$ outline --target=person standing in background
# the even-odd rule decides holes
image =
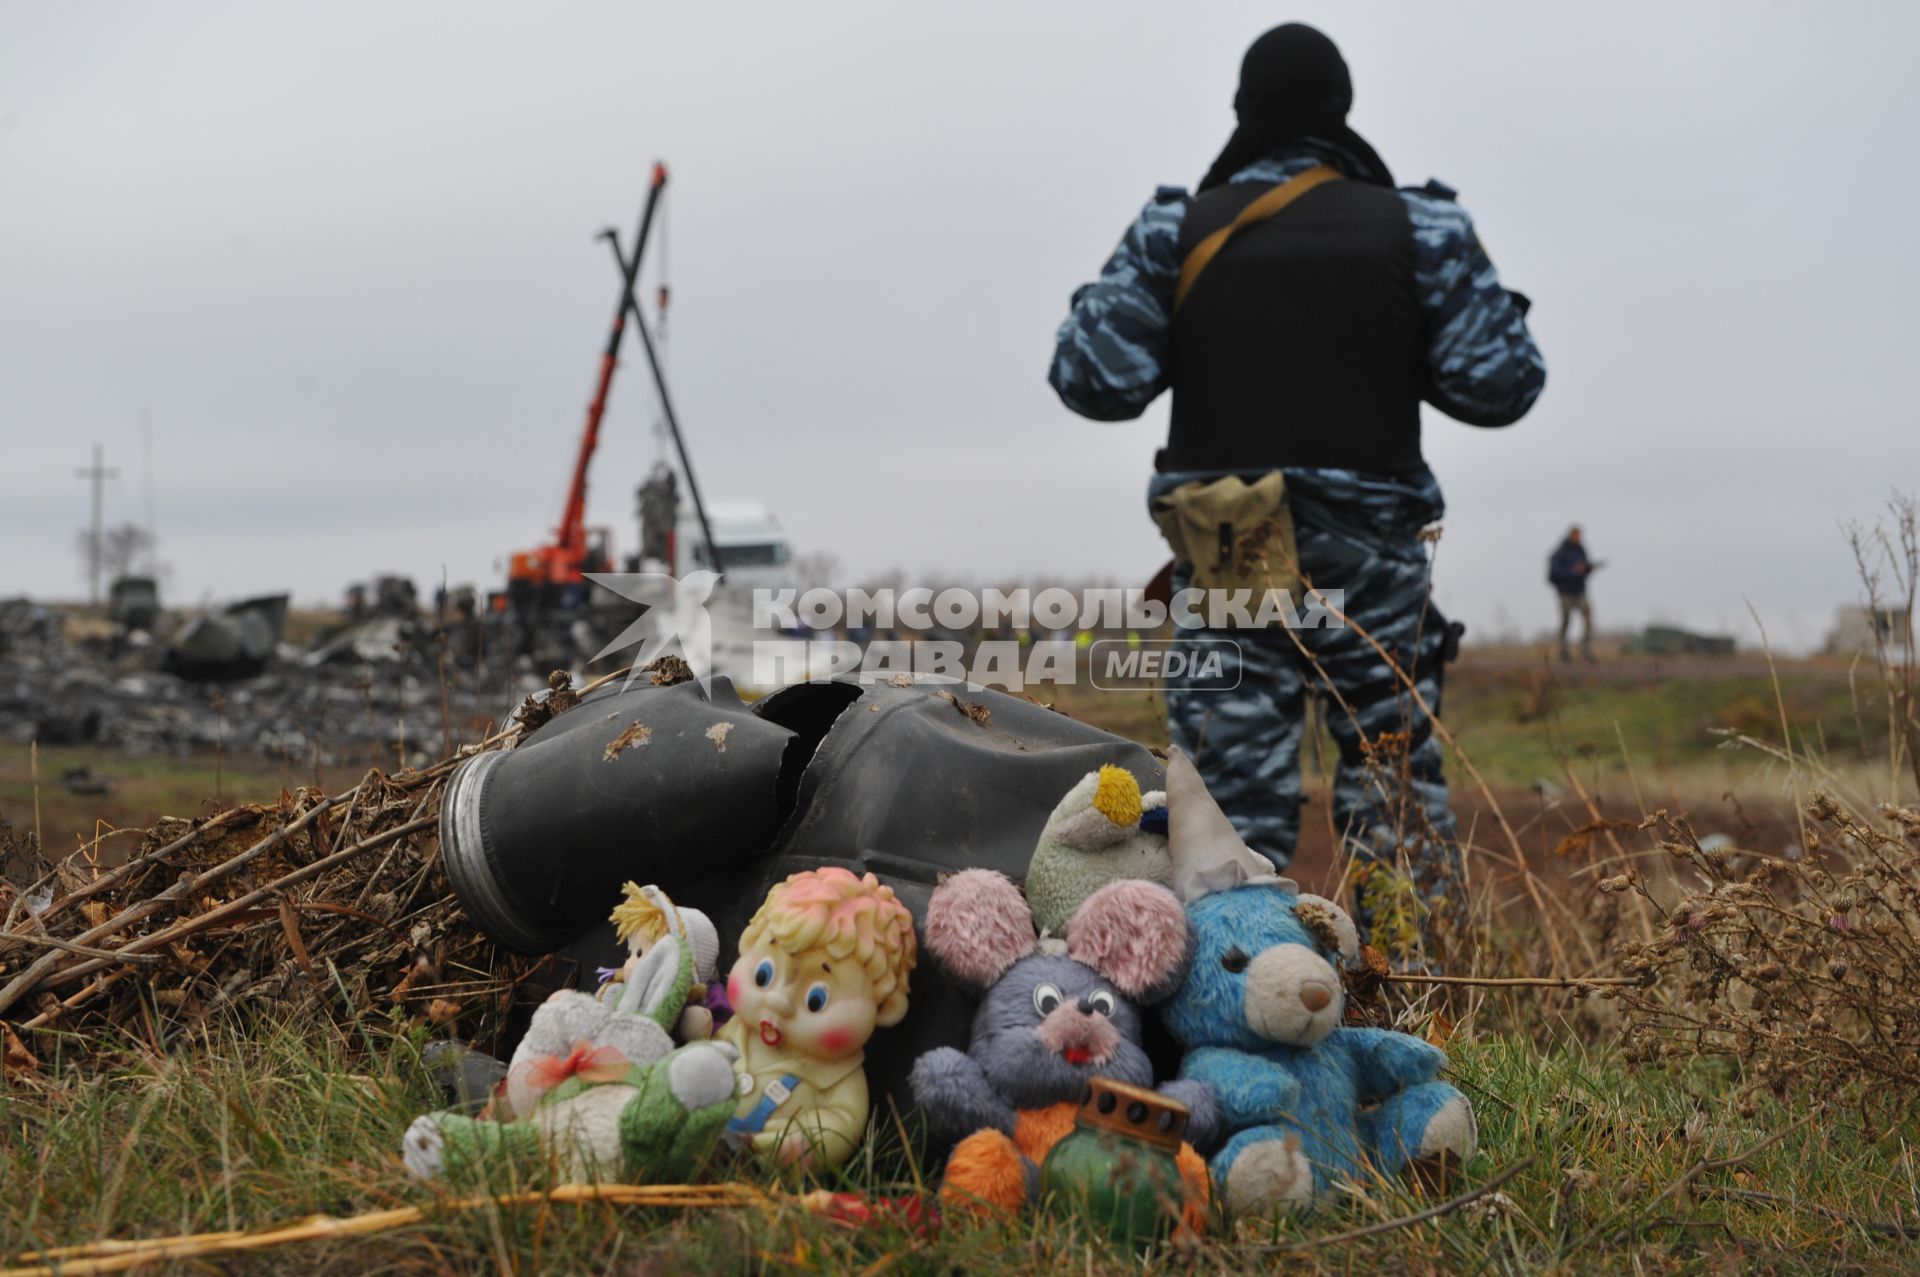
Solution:
[[[1571,618],[1577,613],[1581,619],[1581,651],[1584,660],[1591,664],[1595,661],[1591,643],[1592,621],[1587,591],[1588,577],[1596,565],[1589,560],[1583,541],[1581,529],[1577,525],[1570,528],[1550,557],[1548,579],[1556,592],[1559,606],[1559,644],[1562,663],[1572,663],[1568,640]]]

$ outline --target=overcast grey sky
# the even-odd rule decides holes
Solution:
[[[1786,3],[1121,4],[38,4],[4,0],[0,34],[0,595],[76,596],[86,589],[73,543],[87,507],[75,470],[98,439],[124,476],[107,491],[110,523],[142,518],[142,413],[151,420],[159,527],[177,601],[279,588],[318,600],[379,569],[496,585],[506,553],[541,540],[556,518],[616,287],[598,228],[633,226],[653,157],[669,161],[670,381],[708,493],[763,500],[783,517],[799,550],[836,554],[848,579],[893,568],[931,578],[1099,575],[1142,582],[1164,556],[1140,495],[1166,407],[1119,426],[1083,422],[1060,407],[1043,379],[1056,323],[1157,182],[1194,182],[1230,130],[1234,73],[1244,45],[1274,21],[1308,19],[1341,43],[1357,83],[1353,121],[1409,184],[1437,174],[1459,189],[1507,283],[1531,293],[1550,385],[1532,416],[1508,431],[1478,432],[1429,413],[1426,450],[1450,498],[1437,597],[1484,637],[1551,619],[1543,557],[1571,519],[1610,566],[1593,587],[1601,622],[1676,620],[1751,632],[1744,596],[1788,647],[1810,646],[1854,589],[1838,522],[1875,516],[1890,489],[1920,487],[1910,368],[1920,261],[1914,229],[1917,5]],[[655,456],[654,399],[636,349],[614,390],[589,511],[632,546],[632,488]]]

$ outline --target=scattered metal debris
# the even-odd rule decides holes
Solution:
[[[285,593],[248,598],[199,614],[184,624],[168,644],[167,667],[187,678],[216,680],[249,676],[264,671],[284,636],[289,597]]]
[[[103,795],[111,793],[111,784],[107,777],[94,775],[89,767],[68,768],[63,772],[61,780],[62,787],[68,792],[78,795]]]
[[[454,740],[472,738],[527,689],[541,685],[545,671],[584,658],[572,642],[539,644],[556,650],[555,664],[540,666],[518,652],[507,622],[482,635],[480,621],[468,616],[436,631],[426,618],[379,615],[320,634],[311,653],[281,642],[283,596],[269,596],[264,604],[190,620],[177,627],[187,638],[135,630],[100,618],[72,616],[25,600],[0,601],[0,740],[47,745],[110,745],[129,756],[209,750],[257,754],[306,768],[313,765],[425,763]],[[216,667],[230,675],[255,661],[251,654],[235,666],[236,652],[260,653],[268,632],[275,635],[253,673],[216,680],[203,677]]]

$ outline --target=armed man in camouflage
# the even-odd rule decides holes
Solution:
[[[1344,628],[1233,630],[1243,661],[1218,678],[1165,688],[1172,733],[1248,843],[1284,868],[1295,851],[1302,802],[1299,768],[1307,694],[1320,696],[1340,751],[1333,816],[1363,860],[1400,866],[1424,903],[1444,898],[1457,861],[1456,827],[1426,706],[1439,712],[1443,651],[1459,637],[1432,606],[1422,529],[1442,517],[1441,489],[1420,454],[1420,402],[1474,426],[1504,426],[1524,416],[1544,387],[1545,365],[1526,327],[1527,298],[1503,288],[1466,215],[1443,184],[1396,191],[1384,162],[1344,121],[1353,96],[1348,70],[1333,42],[1313,28],[1291,23],[1265,33],[1246,52],[1235,106],[1239,126],[1195,193],[1161,186],[1094,281],[1080,288],[1059,334],[1049,380],[1069,409],[1095,420],[1134,419],[1162,390],[1172,387],[1171,433],[1149,485],[1149,504],[1192,481],[1283,472],[1297,539],[1298,569],[1311,587],[1344,590]],[[1277,213],[1251,208],[1305,176]],[[1223,635],[1189,629],[1175,640],[1189,647]],[[1185,588],[1193,566],[1176,561],[1174,588]],[[1361,892],[1359,916],[1374,914],[1372,892]],[[1212,253],[1194,276],[1196,248]]]

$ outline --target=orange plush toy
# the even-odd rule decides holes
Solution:
[[[1065,943],[1039,941],[1026,900],[1007,878],[988,870],[966,870],[935,890],[925,915],[925,947],[957,980],[985,990],[967,1052],[942,1047],[919,1058],[910,1081],[934,1137],[955,1141],[941,1191],[943,1207],[987,1206],[1015,1212],[1038,1197],[1038,1171],[1049,1150],[1072,1130],[1079,1101],[1091,1077],[1104,1076],[1138,1086],[1152,1085],[1151,1065],[1141,1045],[1141,1005],[1165,995],[1180,979],[1189,946],[1186,917],[1173,893],[1153,883],[1131,880],[1112,883],[1089,896],[1068,922]],[[1217,1105],[1208,1086],[1177,1080],[1158,1089],[1188,1108],[1190,1139],[1204,1147],[1217,1126]],[[1208,1199],[1207,1167],[1191,1145],[1182,1145],[1177,1157],[1186,1191],[1185,1221],[1190,1228],[1203,1227]]]

